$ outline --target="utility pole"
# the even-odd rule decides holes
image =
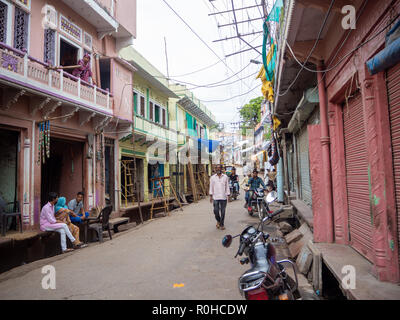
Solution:
[[[168,61],[167,46],[166,37],[164,37],[165,50],[166,62],[167,76],[169,80],[170,73],[169,75],[169,65]]]
[[[134,190],[136,190],[137,198],[139,213],[142,225],[144,221],[141,208],[141,184],[139,180],[138,182],[137,176],[137,172],[136,159],[137,158],[133,157],[134,161],[133,160],[134,173],[134,177],[133,175],[134,181]],[[132,142],[132,148],[134,151],[135,139],[135,111],[132,107],[132,131],[131,133],[132,137],[131,136]]]
[[[250,48],[240,51],[225,56],[228,57],[245,52],[252,50],[256,51],[257,53],[261,55],[261,53],[258,48],[263,46],[254,46],[248,41],[243,38],[246,36],[254,35],[256,34],[263,33],[263,30],[254,31],[249,33],[245,33],[241,34],[238,26],[239,24],[248,23],[253,21],[265,19],[266,15],[265,14],[266,10],[265,9],[265,1],[260,4],[256,1],[256,5],[249,6],[245,7],[235,8],[233,0],[231,0],[231,8],[232,9],[218,12],[210,13],[209,16],[214,15],[221,15],[229,13],[232,13],[234,18],[233,23],[222,24],[222,25],[218,24],[218,28],[228,27],[234,25],[236,32],[236,36],[228,37],[224,39],[218,39],[213,42],[216,42],[230,40],[238,38],[238,39],[246,44]],[[262,15],[254,18],[250,18],[250,16],[247,20],[239,21],[237,19],[236,12],[250,9],[254,8],[258,8],[263,7],[264,14],[260,13]]]

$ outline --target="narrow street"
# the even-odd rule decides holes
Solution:
[[[65,255],[40,261],[14,269],[0,276],[0,299],[177,299],[241,299],[237,287],[237,279],[245,269],[233,258],[237,248],[236,240],[228,250],[221,245],[222,236],[228,233],[235,234],[240,232],[246,224],[259,221],[245,214],[242,201],[236,201],[228,205],[225,231],[217,230],[209,201],[203,200],[198,203],[186,206],[184,212],[174,210],[169,217],[160,218],[133,229],[129,230],[102,244],[92,244],[87,248]],[[43,290],[41,286],[42,276],[41,269],[44,264],[52,264],[56,270],[56,290]],[[174,284],[184,284],[184,286],[174,288]]]
[[[11,270],[0,276],[0,299],[160,299],[217,299],[241,299],[237,286],[238,277],[250,266],[241,266],[234,257],[238,246],[236,239],[228,250],[221,245],[221,240],[224,234],[239,234],[246,224],[257,224],[259,218],[247,216],[243,208],[243,203],[241,199],[228,204],[225,231],[217,230],[209,201],[205,200],[185,207],[183,212],[176,210],[168,217],[160,218],[120,234],[102,244],[92,244],[87,248],[72,253],[43,260]],[[48,263],[56,268],[56,290],[44,290],[41,286],[42,277],[41,268]]]

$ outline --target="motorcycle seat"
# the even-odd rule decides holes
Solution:
[[[246,282],[251,281],[253,281],[259,279],[263,274],[264,273],[268,273],[269,269],[270,269],[270,265],[267,259],[267,249],[262,245],[258,246],[254,249],[255,258],[255,262],[252,268],[246,271],[242,277],[242,280]],[[248,274],[250,275],[245,275]]]

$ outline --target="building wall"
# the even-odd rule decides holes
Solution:
[[[115,60],[111,60],[112,66],[113,88],[114,96],[114,115],[126,120],[132,121],[133,103],[133,97],[131,89],[132,76],[132,72]]]
[[[137,20],[131,18],[137,16],[137,1],[135,0],[120,0],[116,1],[116,18],[120,24],[132,34],[134,38],[136,38],[137,24],[136,25]]]
[[[99,124],[98,119],[104,119],[104,114],[99,112],[97,107],[86,101],[85,106],[96,111],[96,116],[86,123],[82,123],[81,109],[70,118],[60,118],[70,112],[72,106],[63,104],[50,111],[51,136],[70,141],[79,141],[79,148],[72,147],[72,154],[66,145],[65,155],[67,165],[61,182],[64,187],[62,193],[70,199],[82,188],[85,193],[84,201],[87,209],[97,205],[104,205],[105,180],[104,173],[104,157],[96,157],[105,138],[95,132],[95,126]],[[43,110],[32,114],[32,107],[36,106],[44,96],[39,99],[39,93],[35,97],[24,94],[16,103],[11,105],[9,110],[0,110],[0,128],[17,130],[20,134],[18,160],[18,198],[22,204],[24,229],[38,229],[42,194],[41,195],[42,175],[38,152],[39,131],[38,123],[43,120],[44,109],[53,107],[46,105]],[[50,0],[46,1],[39,0],[31,2],[29,28],[29,55],[41,61],[44,59],[44,30],[42,24],[43,15],[41,11],[45,3],[54,6],[58,13],[58,23],[60,18],[60,13],[71,22],[81,29],[82,39],[84,31],[92,36],[92,53],[96,53],[103,57],[112,57],[117,55],[115,38],[107,36],[102,40],[98,39],[96,28],[79,15],[61,1]],[[122,89],[127,82],[131,82],[131,70],[115,61],[111,71],[111,89],[115,96],[118,107],[114,114],[124,119],[131,120],[132,95],[130,90],[126,90],[122,98]],[[60,30],[58,25],[58,37],[62,36],[69,41],[73,42],[81,48],[81,57],[84,49],[90,49],[70,35]],[[105,136],[112,139],[116,140],[115,127],[110,126]],[[95,59],[92,59],[92,70],[96,80],[98,67]],[[119,186],[119,179],[118,170],[115,170],[115,185]],[[58,98],[65,98],[60,92],[60,96],[54,96],[49,103],[55,103]],[[118,157],[119,141],[115,141],[116,155]],[[8,89],[7,83],[2,82],[2,86]],[[72,157],[75,164],[72,171]],[[128,4],[120,1],[120,6]],[[58,62],[58,53],[56,48],[56,59]],[[130,16],[131,23],[136,21]],[[114,209],[118,210],[118,202]],[[6,91],[1,90],[0,95]],[[13,45],[13,39],[9,42]],[[112,113],[107,109],[108,114]]]
[[[387,91],[384,73],[373,76],[369,75],[364,63],[385,46],[385,33],[383,32],[347,59],[345,63],[327,74],[326,82],[329,106],[329,123],[331,139],[332,176],[333,184],[335,242],[349,244],[348,229],[348,211],[347,207],[343,141],[342,103],[346,100],[346,93],[351,85],[359,86],[362,95],[364,115],[364,125],[367,138],[369,182],[371,221],[373,229],[373,272],[380,280],[396,282],[400,280],[399,273],[396,216],[394,192],[393,169],[389,125]],[[351,50],[364,40],[374,35],[393,18],[393,12],[400,12],[400,3],[393,1],[368,2],[359,21],[338,55],[339,58]],[[390,4],[394,4],[394,9],[389,9]],[[326,61],[331,61],[326,56]],[[333,51],[332,55],[337,52]]]

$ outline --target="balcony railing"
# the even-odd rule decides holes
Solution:
[[[48,70],[49,65],[30,56],[27,53],[11,47],[3,43],[0,43],[0,70],[6,70],[9,75],[17,81],[33,85],[35,89],[41,91],[45,90],[56,95],[66,96],[74,100],[79,104],[79,102],[92,106],[99,107],[106,109],[112,109],[112,101],[113,97],[109,92],[97,87],[74,76],[62,70]]]
[[[160,125],[152,122],[140,116],[135,115],[135,130],[137,130],[147,135],[153,136],[163,140],[171,140],[175,142],[177,141],[177,133],[176,133],[172,131],[167,128]]]

